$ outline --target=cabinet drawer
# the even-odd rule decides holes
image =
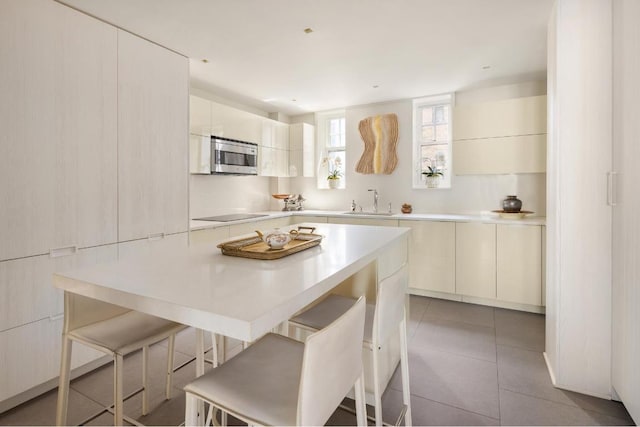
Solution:
[[[274,228],[285,227],[290,224],[290,217],[282,217],[280,218],[276,218],[233,225],[230,226],[230,230],[229,234],[231,238],[241,235],[246,234],[250,234],[257,230],[263,231],[268,231]]]
[[[541,226],[497,225],[497,296],[499,300],[533,305],[542,306],[542,253]]]
[[[381,226],[398,227],[398,220],[386,219],[362,218],[356,218],[334,217],[329,217],[328,220],[329,223],[338,224],[366,225],[375,226]]]
[[[229,238],[229,226],[224,226],[208,229],[194,230],[190,232],[189,242],[190,244],[211,243],[222,241]]]
[[[456,294],[496,299],[496,225],[480,223],[456,223]]]
[[[61,338],[64,320],[61,318],[56,320],[46,319],[1,332],[0,333],[0,366],[3,366],[0,370],[0,402],[38,385],[55,378],[59,375],[60,364]],[[72,369],[83,365],[105,355],[100,352],[79,344],[73,344],[72,359]]]
[[[63,297],[63,292],[53,286],[52,275],[57,271],[63,271],[115,260],[117,256],[117,244],[79,250],[67,256],[55,256],[45,255],[0,262],[0,299],[1,303],[0,316],[0,331],[64,313]]]

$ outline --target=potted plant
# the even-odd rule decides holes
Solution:
[[[340,178],[342,175],[341,171],[337,168],[334,169],[329,171],[329,175],[327,177],[329,188],[334,189],[338,188],[340,180]]]
[[[422,172],[422,176],[423,176],[426,182],[428,188],[437,188],[439,185],[439,181],[442,176],[443,178],[443,173],[437,169],[430,166],[428,166],[428,171]]]

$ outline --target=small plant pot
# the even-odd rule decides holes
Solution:
[[[425,176],[425,180],[427,188],[438,188],[439,186],[440,176]]]
[[[339,186],[340,179],[328,179],[328,184],[330,189],[337,189]]]

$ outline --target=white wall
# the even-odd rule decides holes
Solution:
[[[402,203],[412,203],[415,212],[454,213],[476,213],[500,208],[502,199],[508,194],[517,194],[523,202],[523,208],[542,216],[546,215],[546,176],[542,174],[453,176],[451,189],[419,190],[412,189],[412,103],[411,99],[384,103],[350,107],[346,109],[346,141],[347,161],[345,190],[317,190],[315,178],[291,178],[290,191],[294,193],[302,193],[307,200],[306,208],[349,210],[352,198],[366,210],[372,206],[372,195],[366,189],[375,188],[380,193],[379,210],[386,210],[388,203],[392,202],[393,212],[399,212]],[[397,113],[399,123],[398,166],[392,175],[363,175],[355,172],[355,166],[362,152],[363,145],[358,130],[359,121],[369,116],[387,113]],[[487,88],[482,88],[456,94],[456,102],[460,104],[546,94],[546,85],[545,81],[538,81]],[[310,121],[308,116],[292,117],[292,121]]]

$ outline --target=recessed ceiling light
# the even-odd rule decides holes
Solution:
[[[305,32],[303,33],[309,34],[313,32],[313,29],[308,27],[303,30]]]
[[[202,59],[201,61],[204,63],[208,63],[210,61],[207,59]]]
[[[298,101],[294,98],[290,101],[294,102]]]
[[[379,87],[379,85],[373,85],[372,87],[375,89]]]
[[[486,65],[482,66],[483,71],[484,70],[487,70],[491,68],[491,66],[489,65]]]

